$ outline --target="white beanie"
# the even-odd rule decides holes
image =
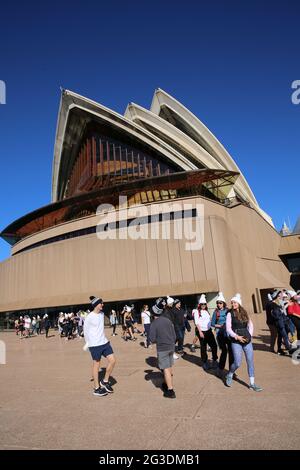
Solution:
[[[168,306],[172,306],[174,303],[174,299],[173,298],[168,296],[167,299],[167,304]]]
[[[201,294],[198,304],[200,305],[201,304],[207,304],[207,302],[205,294]]]
[[[272,296],[269,292],[267,297],[269,301],[272,301]]]
[[[216,300],[216,302],[224,302],[222,303],[226,304],[226,301],[222,292],[219,292],[218,296]]]
[[[239,293],[237,293],[232,299],[231,297],[231,302],[237,302],[241,307],[242,303],[241,294]]]
[[[291,290],[287,291],[287,292],[291,299],[296,296],[297,296],[297,293],[295,291]]]

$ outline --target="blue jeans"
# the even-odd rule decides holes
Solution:
[[[230,367],[230,372],[233,373],[241,366],[242,362],[243,352],[244,352],[246,358],[248,373],[249,377],[254,377],[254,369],[253,350],[253,346],[251,342],[245,345],[244,345],[237,343],[232,342],[232,350],[234,358],[234,362]]]
[[[181,327],[179,327],[175,328],[176,338],[176,339],[178,343],[178,351],[183,351],[184,338],[185,334],[185,326]]]
[[[290,343],[289,341],[288,334],[286,328],[287,324],[285,323],[283,319],[280,318],[276,323],[276,325],[278,332],[278,350],[279,352],[282,348],[282,340],[287,350],[291,349]]]

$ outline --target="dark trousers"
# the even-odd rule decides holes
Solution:
[[[278,351],[281,351],[282,347],[282,341],[283,341],[286,348],[288,351],[290,348],[290,343],[288,338],[288,334],[286,330],[285,324],[283,320],[279,320],[281,321],[277,321],[276,326],[278,333]]]
[[[49,327],[46,327],[45,330],[46,338],[48,338],[49,331]]]
[[[149,347],[150,343],[150,330],[151,324],[146,324],[144,325],[144,329],[146,336],[146,346]]]
[[[178,351],[183,351],[184,338],[185,334],[185,326],[181,327],[177,327],[175,330],[176,334],[176,340],[178,343]]]
[[[217,341],[219,348],[221,352],[219,363],[219,369],[224,370],[226,363],[227,356],[228,354],[229,360],[229,369],[232,364],[233,364],[234,360],[231,344],[230,340],[226,336],[223,331],[217,334]]]
[[[113,330],[113,334],[115,334],[116,330],[117,323],[116,325],[116,323],[112,325]]]
[[[271,338],[270,339],[270,346],[271,352],[274,352],[275,350],[275,345],[278,334],[278,331],[276,326],[271,324],[271,326],[269,323],[268,327],[270,331]]]
[[[297,340],[300,341],[300,317],[297,317],[293,315],[292,314],[291,319],[292,321],[295,326],[297,333]]]
[[[200,348],[201,358],[204,363],[206,363],[208,359],[207,352],[207,343],[210,347],[212,352],[212,356],[214,361],[217,361],[218,358],[217,353],[217,344],[215,340],[215,338],[211,329],[207,330],[209,331],[204,331],[203,334],[204,334],[204,338],[200,338]]]

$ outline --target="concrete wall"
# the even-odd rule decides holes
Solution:
[[[177,295],[223,291],[227,299],[237,292],[242,294],[246,308],[253,311],[252,295],[258,294],[255,290],[289,285],[289,273],[278,257],[281,236],[254,210],[241,205],[231,209],[200,197],[183,199],[181,203],[188,202],[194,206],[198,204],[204,204],[204,248],[198,251],[185,251],[186,240],[100,240],[94,234],[58,242],[40,247],[17,254],[0,264],[0,312],[26,309],[87,303],[89,296],[93,294],[100,295],[107,301],[148,298],[163,295]],[[96,217],[88,217],[79,221],[67,223],[30,237],[16,245],[15,251],[28,245],[63,232],[94,225],[98,222]]]

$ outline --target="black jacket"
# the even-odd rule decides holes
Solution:
[[[287,320],[286,316],[285,315],[281,306],[274,302],[272,302],[271,307],[271,315],[274,320],[276,326],[284,325],[284,324]]]
[[[175,329],[178,328],[184,328],[185,324],[185,310],[181,309],[183,308],[177,309],[175,306],[172,310],[174,321],[174,325]]]

